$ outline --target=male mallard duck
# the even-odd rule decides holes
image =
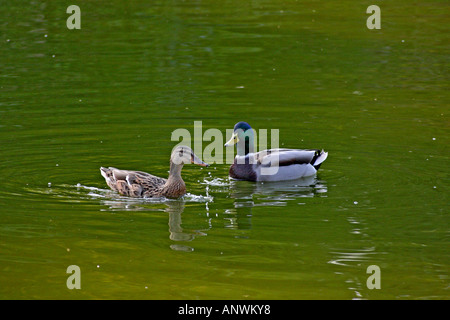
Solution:
[[[315,174],[319,168],[322,162],[326,160],[328,153],[320,150],[279,149],[270,149],[254,153],[254,135],[253,130],[247,122],[238,122],[234,127],[234,132],[231,138],[224,146],[230,146],[237,145],[237,154],[230,168],[229,173],[231,178],[242,180],[257,181],[275,181],[292,180],[311,176]]]
[[[122,170],[111,167],[107,168],[103,167],[99,168],[109,187],[113,190],[118,191],[121,195],[133,197],[159,197],[176,198],[180,197],[186,193],[186,187],[181,175],[182,166],[186,163],[193,163],[202,166],[209,166],[195,155],[191,148],[184,146],[178,146],[172,152],[170,160],[170,170],[168,179],[161,178],[142,171],[136,171]]]

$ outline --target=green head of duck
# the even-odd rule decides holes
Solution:
[[[232,136],[229,141],[225,145],[225,147],[236,145],[237,151],[237,155],[244,156],[250,153],[255,153],[255,138],[254,131],[248,123],[242,121],[235,124]]]

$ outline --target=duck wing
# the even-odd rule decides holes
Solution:
[[[161,178],[142,171],[123,170],[112,167],[106,168],[102,167],[101,172],[105,179],[108,185],[113,189],[124,195],[135,196],[141,196],[144,192],[148,191],[152,192],[157,190],[164,185],[167,181],[167,179]]]
[[[257,161],[262,167],[277,166],[281,167],[284,166],[288,166],[296,164],[310,164],[314,166],[318,165],[323,162],[326,158],[327,153],[319,150],[312,150],[290,149],[272,149],[268,150],[264,150],[257,153],[256,156]]]

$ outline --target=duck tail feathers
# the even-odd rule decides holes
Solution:
[[[320,151],[318,150],[316,154],[311,162],[311,163],[317,171],[319,169],[321,164],[327,159],[328,153],[329,152],[322,151],[324,150]]]
[[[107,168],[103,167],[100,167],[100,171],[102,176],[108,181],[109,180],[115,180],[114,177],[113,172],[111,167]]]
[[[100,167],[100,171],[102,176],[106,179],[108,178],[108,174],[107,176],[109,169],[104,167]]]

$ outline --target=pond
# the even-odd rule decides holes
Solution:
[[[448,3],[444,1],[381,3],[381,29],[366,28],[368,1],[245,1],[108,1],[80,2],[81,29],[67,29],[67,1],[15,2],[4,3],[0,25],[0,175],[0,299],[449,299],[449,192]],[[239,121],[247,121],[254,129],[278,129],[280,148],[326,149],[328,156],[315,177],[293,181],[265,183],[229,180],[227,163],[212,163],[206,168],[186,164],[182,173],[188,192],[182,199],[130,199],[109,190],[99,170],[102,165],[144,171],[167,178],[170,152],[178,142],[171,139],[175,129],[185,129],[193,134],[196,121],[201,121],[203,132],[214,128],[225,134]],[[73,264],[80,268],[81,289],[67,289],[67,268]],[[378,266],[381,289],[368,289],[368,266]],[[212,141],[193,141],[205,148]]]

